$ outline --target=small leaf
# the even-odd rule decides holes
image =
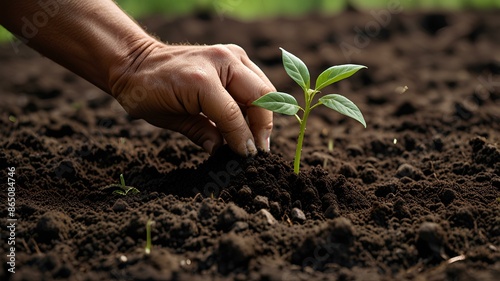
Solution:
[[[327,69],[320,74],[317,79],[316,84],[316,90],[318,91],[331,84],[349,77],[356,73],[359,70],[367,67],[362,65],[350,64],[345,64],[343,65],[333,66]]]
[[[294,97],[286,93],[278,92],[271,92],[267,94],[254,101],[252,104],[275,112],[287,115],[295,115],[299,111],[300,107]]]
[[[342,114],[350,117],[356,120],[362,124],[366,129],[366,123],[362,114],[358,107],[351,101],[345,97],[341,95],[335,94],[331,94],[323,96],[319,100],[319,102],[332,109]]]
[[[125,186],[125,182],[123,174],[120,174],[120,181],[122,186]]]
[[[141,192],[137,189],[138,188],[133,187],[128,187],[131,188],[127,190],[126,193],[137,194]]]
[[[127,194],[122,190],[115,190],[114,189],[113,194],[117,194],[125,196]]]
[[[307,67],[302,60],[282,48],[280,48],[282,51],[282,55],[283,65],[288,75],[306,92],[310,87],[310,75]]]

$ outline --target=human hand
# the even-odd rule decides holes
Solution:
[[[243,156],[253,155],[257,152],[256,146],[269,151],[269,140],[273,125],[272,112],[250,105],[254,100],[267,93],[276,90],[264,74],[248,57],[243,49],[235,45],[191,46],[181,45],[166,45],[159,42],[153,42],[147,44],[129,56],[130,63],[126,63],[126,68],[112,70],[110,88],[112,94],[132,117],[141,118],[154,125],[182,133],[195,143],[203,147],[207,152],[212,153],[226,141],[232,150]]]

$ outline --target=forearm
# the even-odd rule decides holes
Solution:
[[[120,76],[120,72],[125,71],[135,59],[155,41],[130,18],[111,0],[64,1],[60,0],[4,0],[0,5],[0,24],[16,35],[19,39],[45,56],[53,60],[86,79],[103,90],[111,94],[111,88],[114,80]]]

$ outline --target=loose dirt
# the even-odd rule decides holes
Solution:
[[[280,46],[302,58],[309,66],[313,78],[328,66],[350,62],[369,66],[351,78],[326,89],[326,93],[341,93],[355,102],[363,112],[369,128],[324,108],[318,108],[310,117],[303,155],[302,174],[295,175],[291,166],[298,127],[295,118],[276,115],[270,154],[261,152],[254,158],[242,159],[223,147],[212,158],[181,135],[156,128],[140,120],[131,120],[113,99],[86,82],[25,47],[6,44],[0,48],[0,127],[0,164],[2,235],[0,280],[446,280],[498,280],[500,269],[500,20],[499,12],[409,13],[392,14],[386,22],[369,13],[350,11],[334,16],[313,15],[295,19],[287,18],[243,23],[202,14],[170,21],[155,16],[142,22],[164,41],[196,44],[239,43],[281,91],[289,91],[301,100],[300,90],[282,70]],[[7,188],[7,167],[15,167],[16,230],[15,274],[8,273]],[[103,187],[118,183],[122,172],[128,185],[140,189],[137,195],[120,196]],[[145,255],[146,222],[153,219],[151,255]]]

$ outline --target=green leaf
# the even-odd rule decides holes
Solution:
[[[307,67],[302,60],[282,48],[280,48],[282,51],[282,55],[283,65],[288,75],[306,92],[310,87],[310,75]]]
[[[117,194],[125,196],[126,194],[126,192],[122,190],[115,190],[114,189],[113,194]]]
[[[122,186],[125,186],[125,182],[123,174],[120,174],[120,181]]]
[[[317,79],[316,84],[316,90],[318,91],[331,84],[349,77],[356,73],[359,70],[367,67],[362,65],[350,64],[345,64],[343,65],[333,66],[327,69],[320,74]]]
[[[356,120],[362,124],[366,129],[366,123],[362,114],[358,107],[351,101],[345,97],[341,95],[335,94],[331,94],[323,96],[319,100],[319,102],[332,109],[342,114],[350,117]]]
[[[295,115],[299,111],[300,107],[294,97],[286,93],[278,92],[271,92],[267,94],[254,101],[252,104],[275,112],[287,115]]]

